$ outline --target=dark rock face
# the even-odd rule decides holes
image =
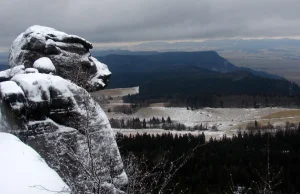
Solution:
[[[89,55],[88,49],[92,48],[91,44],[80,37],[67,35],[50,28],[33,26],[15,40],[10,52],[10,63],[11,69],[0,73],[0,126],[0,130],[8,131],[16,135],[23,141],[32,147],[45,159],[49,166],[56,170],[63,179],[75,193],[93,193],[95,189],[101,189],[102,193],[122,193],[128,182],[127,176],[124,171],[122,161],[115,138],[107,117],[99,105],[93,99],[85,89],[65,79],[70,79],[66,74],[74,74],[75,68],[71,68],[73,58],[81,65],[85,65],[96,68],[95,73],[85,77],[85,87],[92,90],[98,89],[106,85],[105,79],[97,79],[102,76],[107,78],[110,74],[108,67]],[[77,84],[84,83],[76,78]]]
[[[19,65],[23,65],[27,68],[33,67],[34,62],[41,57],[48,57],[53,63],[57,71],[56,74],[64,78],[68,79],[90,91],[95,91],[106,87],[111,74],[106,65],[101,63],[90,54],[89,49],[92,49],[92,44],[84,39],[74,35],[69,35],[63,32],[58,31],[52,28],[40,26],[32,26],[18,36],[14,41],[11,47],[9,55],[9,64],[11,68]]]

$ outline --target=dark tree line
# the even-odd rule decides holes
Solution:
[[[140,107],[147,106],[152,103],[163,102],[167,103],[171,107],[185,107],[190,110],[206,107],[223,108],[253,108],[276,107],[287,107],[291,108],[300,107],[300,96],[289,96],[267,95],[210,95],[206,94],[189,96],[187,95],[182,95],[178,94],[166,96],[155,97],[148,95],[139,95],[130,95],[123,97],[124,102],[135,104]]]
[[[168,130],[174,130],[181,131],[186,130],[193,131],[198,130],[203,131],[208,129],[206,124],[204,125],[202,124],[191,127],[189,127],[183,124],[173,122],[170,117],[164,118],[163,116],[161,119],[157,117],[154,117],[150,119],[149,120],[137,118],[127,119],[129,120],[111,118],[110,121],[112,128],[125,129],[139,129],[156,128]]]
[[[137,129],[156,128],[162,128],[162,126],[172,124],[172,121],[170,117],[167,117],[166,120],[163,116],[161,119],[154,117],[146,121],[146,119],[134,118],[126,120],[122,119],[117,119],[111,118],[110,121],[112,128],[118,128],[133,129]]]
[[[270,175],[279,174],[276,180],[279,184],[272,189],[274,193],[300,193],[300,140],[300,126],[296,130],[281,130],[271,133],[263,133],[259,131],[244,133],[239,133],[231,138],[224,137],[220,140],[211,139],[202,147],[196,150],[193,157],[178,171],[171,185],[177,184],[175,194],[187,188],[187,193],[233,193],[233,187],[236,191],[238,188],[245,193],[258,193],[259,186],[264,184],[260,177],[267,174],[267,167],[270,166]],[[124,136],[120,134],[117,135],[118,144],[123,157],[132,152],[139,157],[145,157],[150,164],[155,165],[163,156],[167,156],[171,161],[186,153],[200,142],[204,144],[205,140],[204,133],[198,136],[186,135],[180,135],[168,133],[162,135],[138,134],[134,136]]]

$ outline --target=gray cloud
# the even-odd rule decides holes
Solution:
[[[300,15],[298,14],[300,9],[300,0],[253,0],[83,0],[54,0],[50,1],[34,0],[1,0],[0,5],[0,47],[8,47],[16,36],[32,25],[36,24],[49,26],[71,34],[76,34],[96,43],[120,42],[166,40],[203,39],[218,38],[251,37],[300,36]]]

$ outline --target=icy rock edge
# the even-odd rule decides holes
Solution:
[[[110,72],[107,66],[90,55],[89,50],[93,46],[89,42],[77,36],[69,35],[51,28],[38,26],[34,26],[29,28],[14,41],[10,51],[9,63],[11,68],[0,73],[0,117],[2,129],[0,131],[10,132],[19,137],[24,142],[37,151],[45,160],[49,166],[55,170],[75,193],[94,193],[95,185],[100,184],[100,188],[106,193],[123,193],[129,180],[124,170],[122,161],[115,138],[107,117],[99,105],[93,99],[87,91],[98,90],[106,86]],[[83,79],[74,79],[70,75],[76,75]],[[77,65],[83,68],[78,72]],[[90,181],[91,172],[94,178]],[[78,74],[83,72],[85,76]],[[92,182],[96,179],[98,183]]]

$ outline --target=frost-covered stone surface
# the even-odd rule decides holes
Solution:
[[[125,187],[127,183],[127,177],[123,169],[123,165],[113,133],[106,115],[100,107],[91,97],[87,91],[71,82],[55,75],[38,73],[33,74],[19,74],[14,76],[11,80],[0,83],[0,97],[2,120],[7,129],[11,132],[17,135],[25,142],[36,150],[61,176],[65,180],[67,184],[74,184],[81,189],[92,188],[91,182],[85,182],[85,177],[89,175],[83,170],[88,167],[91,172],[96,171],[104,184],[111,184],[116,191]],[[87,135],[88,134],[92,143],[89,149]],[[92,160],[96,169],[91,169],[90,164]],[[88,154],[92,152],[92,157]],[[80,165],[86,165],[84,168]]]
[[[106,83],[101,77],[110,75],[108,67],[89,55],[88,49],[92,48],[89,42],[79,37],[68,35],[50,28],[35,26],[28,29],[15,40],[11,48],[10,63],[11,69],[0,73],[0,130],[12,133],[19,137],[22,141],[34,148],[45,160],[49,166],[55,170],[75,193],[93,193],[97,186],[105,193],[122,193],[128,182],[115,138],[107,117],[101,108],[84,88],[77,85],[83,82],[74,83],[62,72],[61,65],[71,67],[75,64],[70,62],[74,56],[78,62],[95,68],[94,73],[88,76],[89,89],[98,89],[104,87]],[[80,77],[75,68],[69,68],[69,74],[75,74]],[[49,54],[52,48],[60,50],[58,54]],[[49,41],[55,48],[47,46]],[[89,61],[89,64],[80,62]],[[65,55],[67,51],[71,55]]]
[[[101,63],[95,58],[91,57],[89,50],[92,49],[92,44],[83,38],[73,35],[69,35],[63,32],[58,31],[52,28],[36,25],[29,28],[15,39],[11,47],[9,55],[9,64],[11,68],[19,65],[23,65],[27,68],[33,67],[34,64],[39,58],[46,57],[50,59],[55,67],[57,75],[73,81],[78,85],[82,86],[90,91],[95,91],[106,86],[111,73],[105,64]],[[46,60],[43,67],[46,69],[50,68]]]

